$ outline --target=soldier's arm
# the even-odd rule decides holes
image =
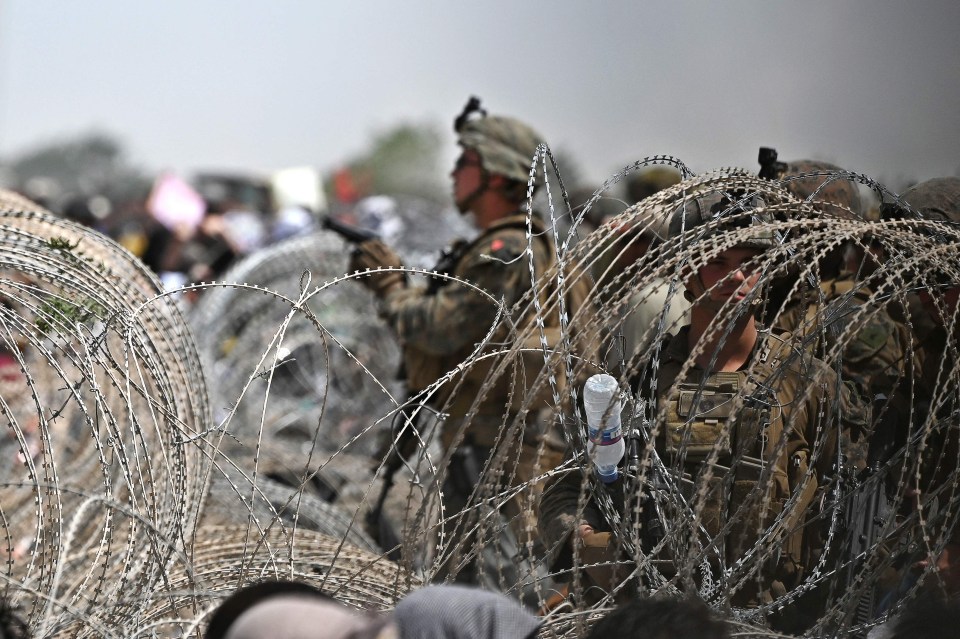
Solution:
[[[458,271],[461,277],[482,290],[454,281],[443,287],[434,295],[425,295],[423,289],[406,289],[393,292],[381,303],[381,314],[397,333],[401,341],[432,355],[446,355],[455,353],[480,341],[487,333],[497,317],[500,299],[509,307],[521,298],[531,285],[527,258],[524,254],[527,244],[523,232],[518,229],[493,235],[467,252]]]
[[[573,543],[584,534],[605,528],[604,519],[588,495],[584,503],[581,499],[581,494],[590,488],[584,484],[584,474],[575,470],[555,477],[547,482],[538,506],[538,530],[548,554],[548,564],[551,572],[570,570],[573,566]]]

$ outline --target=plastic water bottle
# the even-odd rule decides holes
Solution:
[[[590,377],[584,385],[583,394],[588,429],[589,441],[587,450],[589,458],[593,460],[597,474],[603,482],[610,483],[618,478],[618,464],[624,455],[625,445],[622,437],[621,416],[621,402],[619,385],[614,377],[606,374],[598,374]]]

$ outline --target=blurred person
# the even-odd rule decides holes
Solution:
[[[677,287],[671,292],[671,284],[666,278],[650,277],[641,288],[632,291],[627,299],[616,307],[618,311],[611,316],[610,325],[616,328],[607,338],[604,352],[608,366],[629,368],[631,361],[647,350],[657,332],[653,329],[662,318],[664,332],[675,331],[689,319],[690,303],[684,299]],[[604,220],[604,224],[619,225],[617,238],[604,253],[609,258],[597,260],[594,272],[599,293],[607,301],[620,297],[624,288],[633,284],[631,274],[656,247],[666,239],[668,230],[662,220],[619,222],[611,216]],[[649,166],[640,170],[627,180],[628,203],[632,206],[670,186],[680,182],[680,170],[667,166]]]
[[[428,586],[409,593],[398,602],[394,610],[388,613],[365,612],[348,607],[308,583],[294,581],[266,581],[241,588],[221,603],[213,612],[208,622],[205,639],[365,639],[534,639],[542,621],[528,612],[515,601],[501,594],[463,586],[443,585]]]
[[[854,441],[844,441],[846,462],[851,472],[860,473],[882,461],[880,451],[889,451],[900,408],[892,400],[900,390],[909,386],[916,366],[908,327],[893,318],[889,294],[879,295],[888,283],[867,277],[863,269],[847,270],[845,255],[863,242],[840,241],[820,257],[814,270],[816,281],[811,277],[800,278],[795,267],[788,269],[788,274],[775,279],[771,287],[772,294],[765,310],[774,328],[804,339],[815,356],[823,357],[837,347],[837,336],[846,335],[851,327],[857,327],[841,347],[841,378],[857,385],[859,394],[877,404],[877,413],[887,417],[886,423]],[[820,217],[864,222],[862,204],[857,183],[846,176],[844,170],[828,162],[811,160],[800,160],[778,165],[774,177],[794,196],[810,204]]]
[[[727,639],[731,636],[727,625],[704,603],[698,599],[658,598],[641,597],[623,604],[591,624],[584,639],[608,639],[616,637],[622,639]]]
[[[28,626],[20,617],[9,603],[5,597],[0,598],[0,639],[29,639],[31,635]]]
[[[945,504],[954,500],[960,454],[959,401],[951,388],[959,363],[955,347],[960,337],[960,285],[953,264],[945,264],[943,268],[930,270],[918,275],[917,306],[908,306],[919,361],[917,378],[902,400],[908,407],[900,412],[910,432],[898,434],[897,446],[907,445],[917,448],[915,466],[908,469],[912,484],[907,490],[912,507],[908,513],[920,520],[913,524],[915,537],[931,541],[920,546],[922,555],[916,564],[906,567],[901,586],[914,583],[919,571],[924,571],[925,586],[939,596],[960,599],[960,528],[956,515]],[[931,238],[938,244],[960,242],[960,178],[935,178],[916,185],[899,196],[912,210],[895,205],[882,207],[882,219],[902,223],[915,220],[917,233]],[[879,259],[889,259],[883,250],[873,250]],[[919,446],[915,442],[917,432],[925,434]]]
[[[882,624],[871,629],[867,635],[867,639],[955,639],[960,631],[960,601],[956,598],[947,598],[931,593],[921,592],[897,614]]]
[[[385,616],[368,614],[346,606],[307,583],[291,581],[265,581],[240,588],[217,607],[209,619],[204,639],[363,639],[377,637],[390,622]],[[396,637],[391,632],[382,637]]]
[[[400,639],[535,639],[542,621],[528,612],[515,601],[501,594],[470,587],[451,585],[436,585],[422,588],[409,594],[400,601],[391,616],[393,623],[398,627]]]
[[[628,205],[633,205],[663,190],[679,183],[682,179],[682,174],[676,167],[665,165],[654,165],[644,167],[635,172],[631,177],[626,180],[626,193]]]
[[[269,241],[273,244],[290,238],[308,233],[317,227],[317,222],[313,213],[306,206],[293,204],[284,207],[277,211],[270,229]]]

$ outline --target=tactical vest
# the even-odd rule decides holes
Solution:
[[[511,335],[505,327],[495,333],[491,340],[492,350],[511,350],[506,371],[495,379],[492,387],[485,388],[492,371],[501,365],[502,357],[487,357],[471,363],[459,376],[447,383],[435,397],[433,403],[456,417],[466,415],[481,389],[495,413],[474,419],[475,427],[470,429],[478,445],[492,445],[497,436],[498,425],[505,417],[504,412],[517,413],[523,410],[534,412],[553,405],[552,388],[543,377],[537,381],[545,365],[540,332],[533,312],[518,320],[517,332]],[[557,309],[548,305],[555,301],[558,264],[553,245],[542,223],[534,217],[533,224],[534,237],[545,244],[549,261],[543,275],[545,285],[537,287],[536,292],[541,307],[545,310],[543,331],[549,350],[561,344],[561,329]],[[458,357],[434,357],[407,346],[405,353],[409,390],[416,391],[425,389],[462,362]],[[567,315],[572,318],[579,312],[581,322],[589,322],[595,317],[588,305],[592,287],[588,278],[581,276],[571,279],[574,264],[566,264],[563,271],[568,275],[564,299]],[[499,225],[461,247],[459,258],[486,241],[492,233],[508,228],[526,229],[526,217],[517,216],[517,221]],[[561,393],[567,383],[562,352],[550,357],[547,363]],[[579,356],[589,361],[597,361],[597,345],[580,340],[576,332],[571,332],[572,347]],[[489,422],[489,432],[484,432],[483,422]]]
[[[658,393],[663,421],[657,446],[665,464],[680,476],[680,485],[688,504],[699,516],[698,523],[712,539],[719,535],[724,536],[725,565],[730,566],[751,549],[764,531],[774,524],[794,490],[798,490],[807,472],[810,449],[782,444],[778,451],[785,427],[783,411],[771,407],[788,405],[795,400],[792,388],[766,389],[756,381],[775,369],[778,363],[770,355],[766,339],[762,337],[755,351],[751,377],[745,371],[712,373],[704,379],[702,370],[690,369],[685,379],[676,384],[683,362],[670,359],[662,363],[658,376]],[[760,572],[769,589],[776,580],[790,588],[802,572],[803,542],[802,521],[818,490],[815,475],[806,481],[801,494],[775,532],[759,551],[764,552],[773,543],[781,548]],[[687,513],[668,513],[675,520],[690,523]],[[793,423],[793,429],[806,429],[808,424]]]

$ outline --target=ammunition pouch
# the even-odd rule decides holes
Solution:
[[[741,557],[756,543],[758,531],[769,529],[781,514],[794,488],[805,480],[809,461],[806,451],[799,451],[791,457],[773,461],[764,458],[766,446],[775,446],[780,436],[779,428],[772,430],[769,410],[762,401],[757,401],[745,386],[746,375],[736,372],[719,372],[711,375],[701,384],[679,383],[675,395],[667,404],[662,446],[666,461],[681,472],[680,485],[700,515],[699,523],[712,538],[728,525],[724,547],[730,557]],[[781,521],[778,533],[771,536],[771,541],[781,544],[782,551],[768,574],[777,574],[780,563],[800,560],[802,548],[801,519],[816,493],[817,483],[814,478],[809,478],[787,517]]]
[[[759,456],[758,441],[770,419],[759,410],[749,406],[743,399],[737,400],[743,385],[744,374],[735,372],[721,372],[711,375],[703,385],[684,383],[679,384],[677,397],[668,404],[664,450],[669,460],[682,460],[688,464],[700,464],[712,455],[718,463],[729,463],[735,451],[741,455]]]

